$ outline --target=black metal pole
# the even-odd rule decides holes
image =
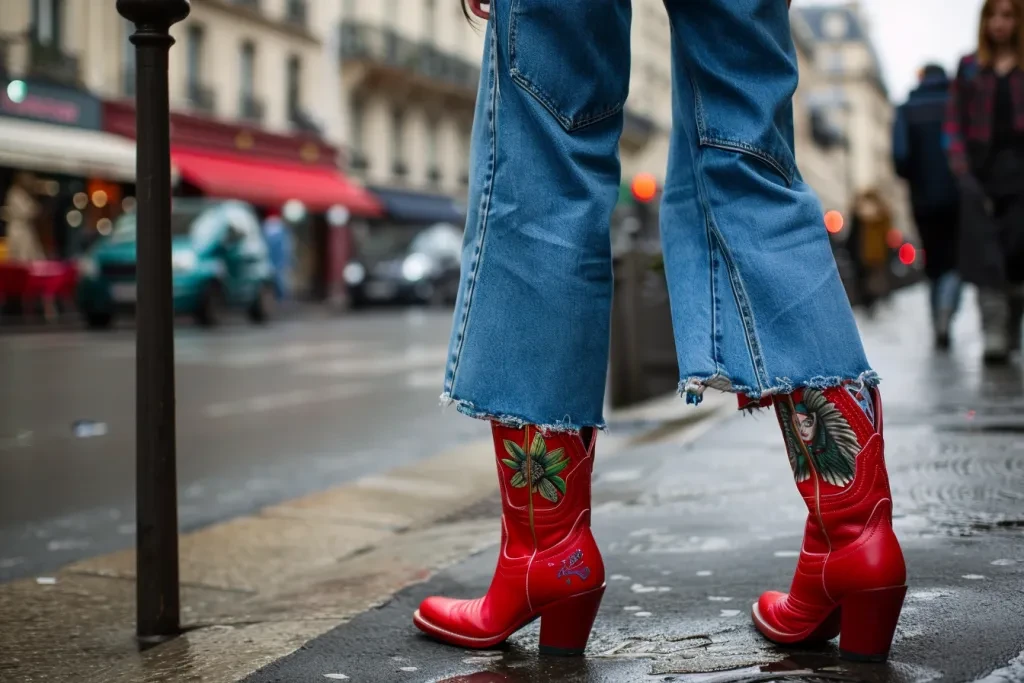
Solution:
[[[171,191],[168,56],[173,41],[168,28],[189,15],[189,0],[117,0],[117,11],[136,26],[130,41],[136,46],[137,224],[137,365],[136,392],[137,638],[147,644],[178,635],[180,618],[177,506],[176,498],[174,353],[170,232]]]

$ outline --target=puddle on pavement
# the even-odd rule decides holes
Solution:
[[[1008,665],[1000,668],[983,678],[975,682],[978,683],[1017,683],[1024,680],[1024,652],[1021,652],[1015,659],[1008,663]]]
[[[884,664],[860,664],[840,660],[834,643],[811,649],[783,648],[767,642],[751,628],[731,627],[700,633],[622,638],[611,633],[595,634],[586,658],[547,658],[537,656],[535,652],[512,644],[506,649],[487,652],[485,657],[466,658],[462,662],[481,668],[474,673],[446,678],[436,683],[525,683],[537,680],[579,681],[608,680],[609,667],[614,662],[620,665],[630,662],[637,668],[632,675],[618,670],[622,680],[644,680],[683,683],[748,683],[778,681],[783,682],[830,683],[834,681],[857,683],[926,683],[941,677],[940,672],[891,660]],[[1010,666],[1024,666],[1023,661]]]

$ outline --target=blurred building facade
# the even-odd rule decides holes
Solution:
[[[485,26],[466,22],[459,0],[193,0],[189,18],[171,29],[177,43],[170,53],[170,100],[172,108],[172,147],[179,151],[186,180],[194,179],[192,151],[237,155],[238,160],[342,169],[380,193],[395,190],[464,202],[468,179],[469,143]],[[877,185],[890,193],[897,187],[889,161],[889,128],[892,112],[866,30],[855,7],[794,9],[793,27],[802,74],[795,104],[797,157],[806,180],[818,191],[826,208],[847,208],[851,191]],[[2,0],[1,66],[7,79],[29,76],[30,90],[47,95],[32,106],[44,113],[74,100],[86,126],[110,134],[95,146],[115,155],[108,178],[129,182],[133,164],[135,58],[128,23],[121,19],[112,0]],[[670,27],[659,0],[633,1],[631,84],[620,148],[623,176],[620,205],[632,206],[628,183],[635,174],[647,172],[664,181],[672,114]],[[307,237],[307,270],[325,269],[316,251],[328,248],[322,229]],[[0,99],[6,110],[16,108],[10,97]],[[93,166],[102,166],[100,151],[93,151]],[[646,221],[656,223],[656,206],[652,206]]]
[[[484,25],[466,21],[459,0],[347,0],[341,4],[341,77],[351,168],[372,185],[389,185],[445,192],[461,199],[468,182],[469,143],[484,40]],[[669,31],[663,4],[657,0],[636,0],[633,5],[631,86],[621,147],[624,179],[644,170],[663,177],[671,115]]]
[[[171,29],[177,42],[170,56],[170,99],[173,110],[283,135],[299,134],[319,137],[347,150],[347,168],[369,184],[435,191],[461,198],[468,181],[468,147],[485,27],[465,21],[459,0],[193,0],[190,18]],[[811,9],[795,10],[794,29],[802,68],[796,115],[802,169],[828,205],[842,204],[833,171],[838,157],[831,147],[822,154],[821,110],[830,96],[850,106],[842,123],[852,143],[852,185],[859,189],[891,179],[887,134],[891,112],[872,49],[853,9]],[[4,36],[42,36],[45,49],[34,47],[39,40],[5,50],[15,67],[31,54],[88,91],[107,100],[130,99],[134,93],[134,49],[127,40],[132,28],[116,14],[115,3],[74,0],[3,0]],[[671,124],[670,32],[663,4],[657,0],[637,0],[633,6],[631,84],[621,148],[624,181],[642,171],[663,179]]]
[[[800,170],[804,179],[817,193],[825,211],[836,209],[844,213],[850,204],[853,185],[851,156],[842,125],[841,113],[818,95],[828,86],[827,75],[821,72],[816,59],[817,43],[810,27],[799,13],[793,12],[792,17],[792,31],[797,54],[800,79],[794,102],[795,151]]]
[[[806,27],[810,45],[809,57],[814,67],[806,72],[815,74],[815,82],[800,86],[806,91],[806,97],[823,116],[839,126],[849,147],[846,169],[849,179],[849,190],[858,193],[875,188],[885,197],[901,228],[909,229],[906,188],[895,173],[891,158],[891,133],[894,111],[882,74],[881,65],[873,43],[867,18],[859,3],[855,0],[844,5],[799,7],[794,9],[794,24]]]

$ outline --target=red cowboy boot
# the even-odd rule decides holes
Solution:
[[[753,621],[762,634],[774,642],[788,644],[825,641],[840,635],[840,654],[852,660],[883,661],[887,658],[906,592],[906,571],[901,548],[893,531],[891,494],[883,455],[882,406],[877,390],[846,385],[821,391],[808,389],[775,398],[775,406],[799,490],[809,509],[804,540],[789,594],[767,591],[753,607]]]
[[[414,615],[415,626],[437,639],[467,648],[490,648],[536,619],[541,618],[540,647],[541,654],[575,655],[583,653],[605,588],[604,564],[590,529],[591,474],[596,433],[588,429],[584,436],[565,433],[543,434],[537,427],[510,428],[491,423],[502,499],[502,538],[496,571],[485,597],[474,600],[458,600],[442,597],[425,598]]]

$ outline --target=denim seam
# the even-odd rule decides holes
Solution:
[[[516,67],[510,67],[510,75],[513,81],[537,100],[559,123],[568,132],[575,132],[582,128],[613,116],[623,110],[623,104],[615,104],[608,108],[580,117],[570,117],[560,113],[552,98],[545,93],[542,89],[529,79]]]
[[[716,370],[716,375],[724,375],[718,352],[718,323],[716,313],[720,304],[714,280],[717,266],[715,259],[716,250],[722,258],[731,283],[734,297],[744,330],[747,346],[758,382],[762,386],[768,383],[766,371],[752,311],[741,279],[715,220],[713,212],[707,197],[704,174],[702,149],[698,146],[696,151],[695,168],[699,196],[705,216],[706,228],[709,233],[709,250],[711,258],[713,307],[712,318],[713,351]],[[691,75],[690,79],[695,95],[695,113],[699,137],[703,135],[703,106],[698,85]],[[691,144],[691,154],[695,153]]]
[[[729,151],[733,151],[749,155],[767,164],[780,174],[787,183],[787,187],[791,187],[795,179],[795,173],[776,159],[773,155],[757,147],[744,142],[713,137],[702,137],[701,143],[707,146]]]
[[[794,164],[784,164],[772,154],[758,147],[745,142],[718,137],[710,132],[707,127],[704,107],[698,84],[691,71],[690,80],[695,93],[698,136],[700,146],[707,146],[749,154],[772,167],[786,180],[787,186],[792,186],[796,175]]]
[[[744,330],[749,354],[759,383],[762,387],[769,382],[763,354],[757,331],[754,313],[742,279],[733,261],[723,236],[718,228],[712,212],[710,216],[711,228],[716,238],[719,250],[724,258],[727,271],[729,275],[734,297]]]
[[[450,361],[450,380],[441,399],[443,403],[450,403],[455,390],[456,378],[469,320],[480,264],[484,256],[485,240],[489,218],[489,211],[495,183],[494,178],[496,171],[496,131],[498,76],[497,24],[493,24],[491,35],[491,56],[490,75],[493,84],[490,96],[490,107],[488,119],[490,134],[490,156],[488,160],[488,171],[486,179],[486,190],[481,198],[479,235],[475,249],[474,260],[470,266],[470,275],[467,283],[466,300],[463,307],[462,318],[458,334],[457,346]]]
[[[593,113],[580,117],[567,116],[559,112],[553,98],[535,83],[516,66],[517,9],[520,4],[519,0],[515,0],[512,5],[510,13],[509,42],[509,74],[513,81],[537,100],[559,123],[568,132],[573,132],[584,127],[615,115],[624,108],[624,101]]]
[[[708,221],[709,213],[706,198],[706,191],[700,171],[699,150],[699,145],[695,146],[692,140],[688,140],[692,166],[695,170],[699,200],[704,211],[705,221],[705,230],[708,246],[709,263],[708,276],[710,280],[711,338],[711,352],[717,375],[722,371],[719,354],[718,334],[719,300],[716,285],[716,277],[717,264],[713,247],[711,227]],[[703,134],[703,125],[702,118],[703,107],[700,92],[692,75],[687,73],[694,93],[694,104],[698,134],[698,143]]]

